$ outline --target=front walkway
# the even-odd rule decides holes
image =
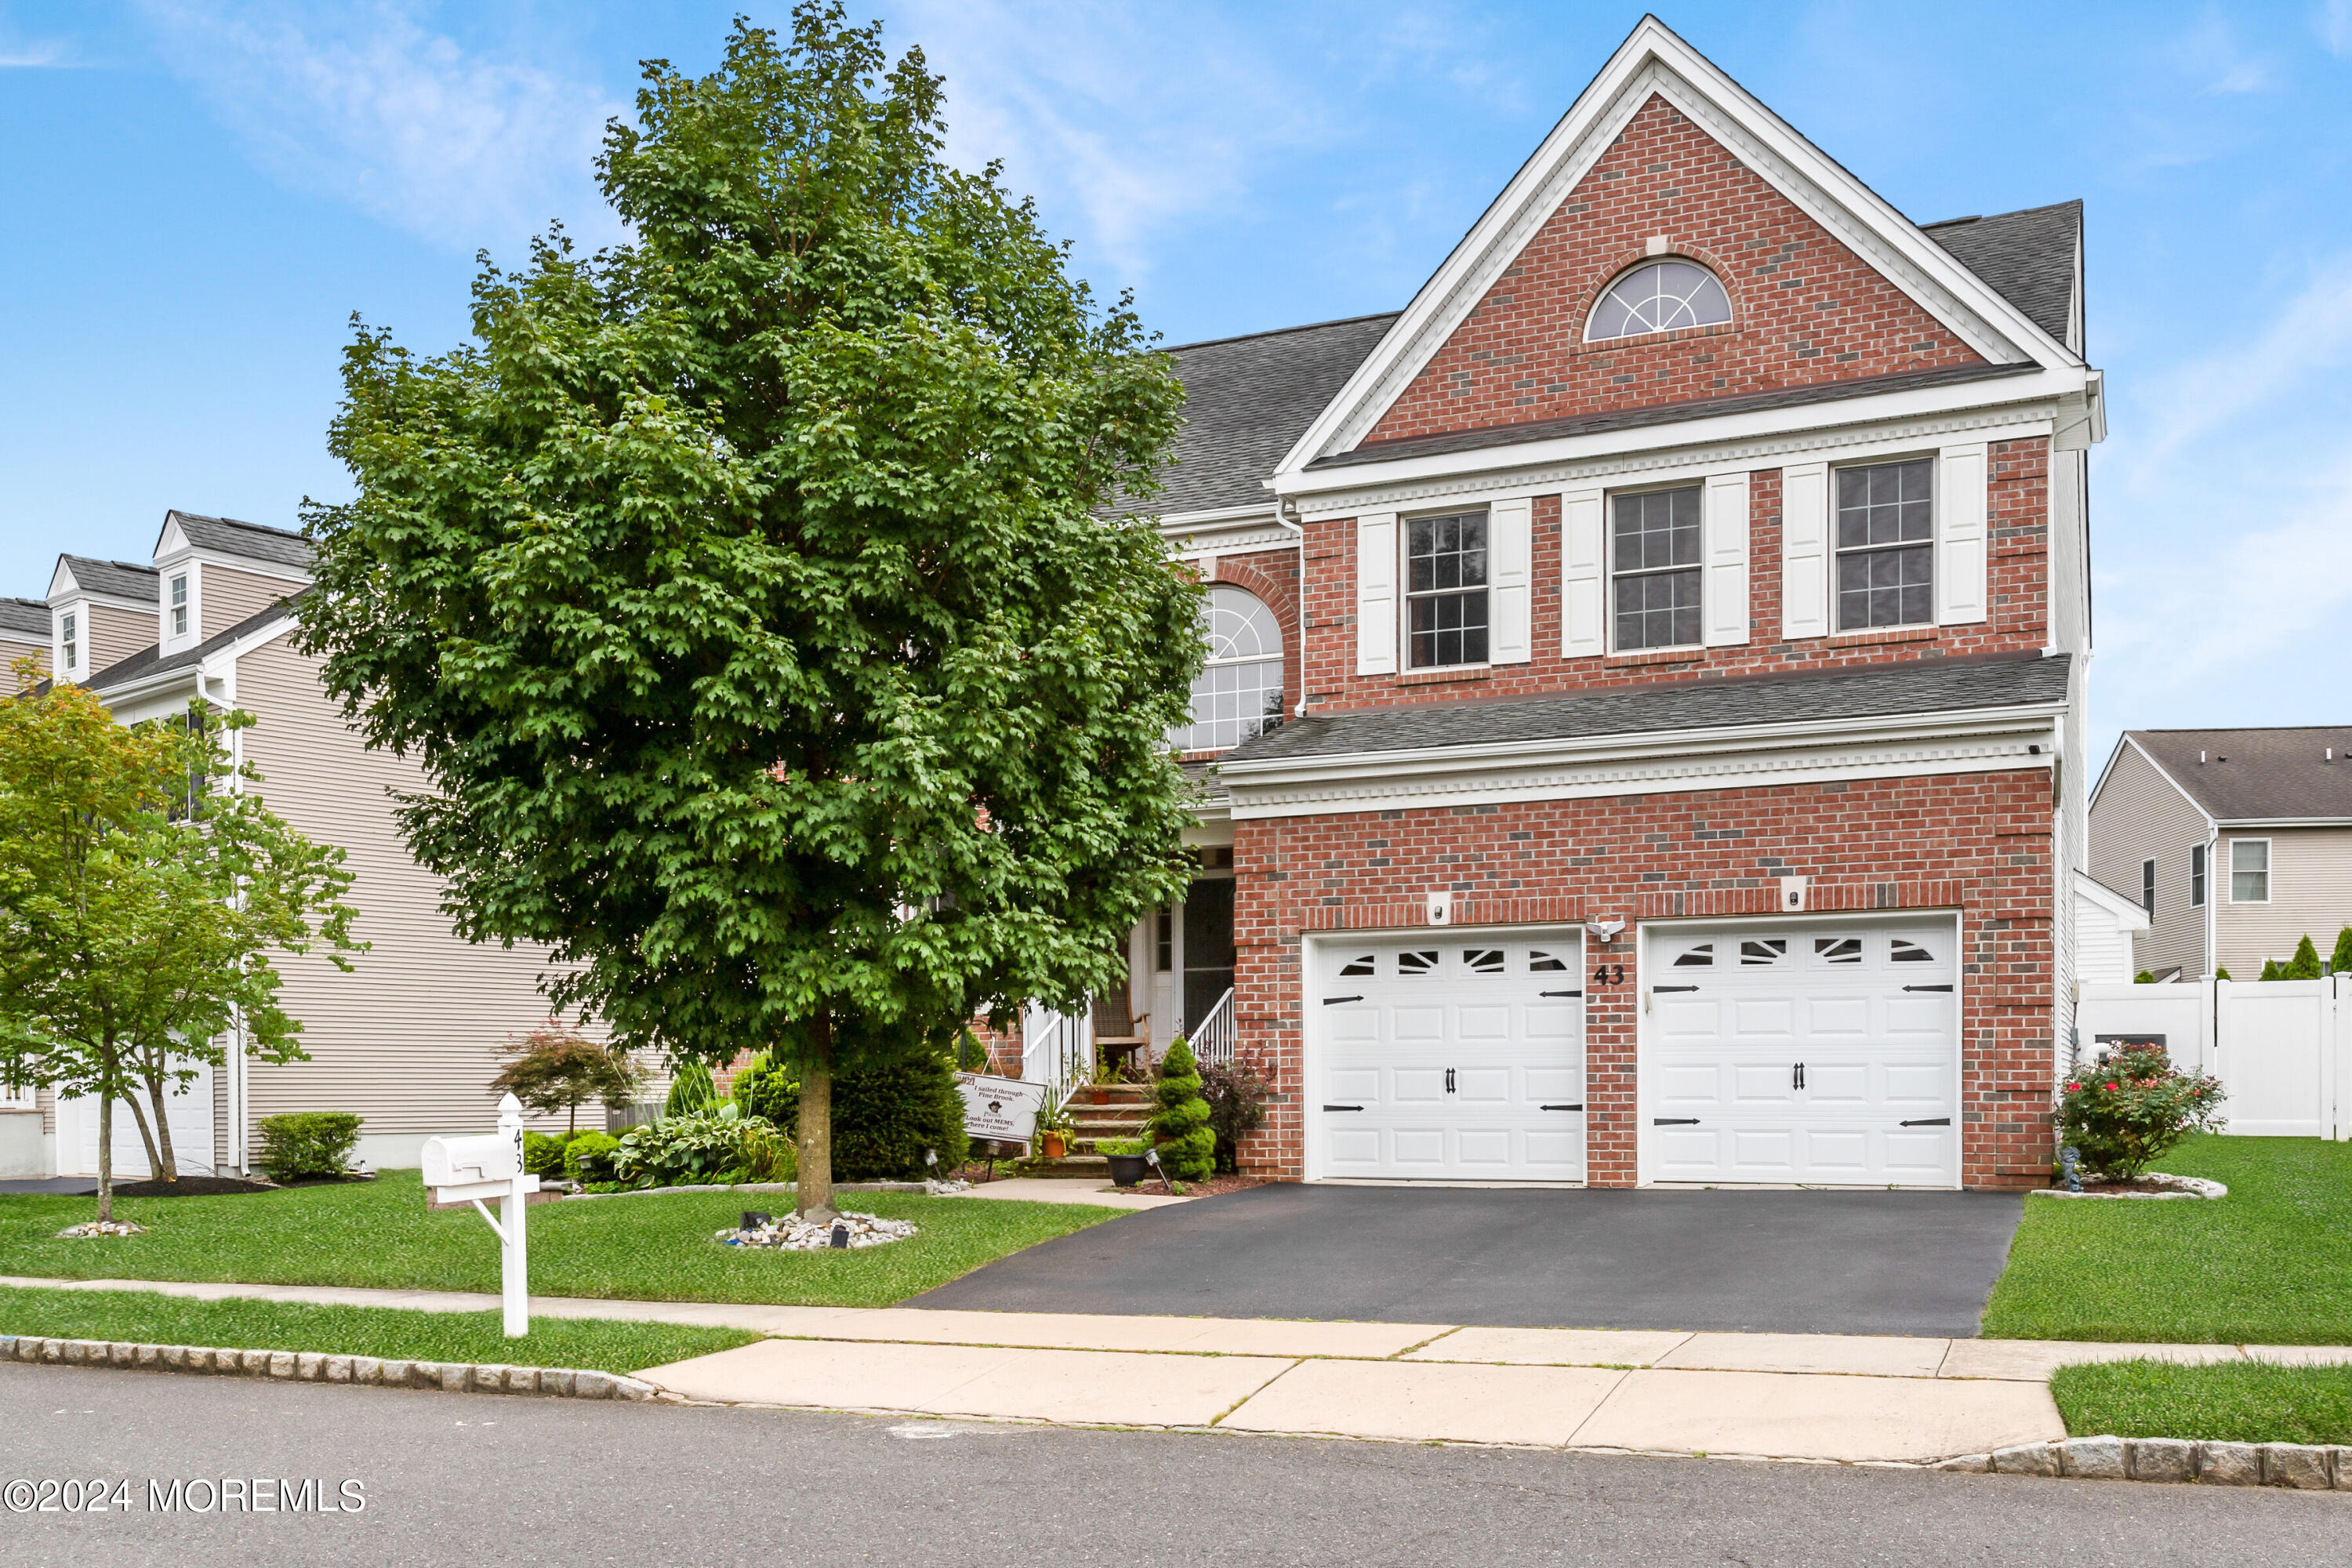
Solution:
[[[2071,1363],[2147,1356],[2191,1363],[2257,1359],[2352,1363],[2352,1347],[2163,1345],[1876,1336],[1508,1328],[1476,1326],[648,1302],[576,1298],[534,1300],[533,1314],[737,1327],[774,1338],[640,1373],[669,1393],[700,1402],[1087,1425],[1150,1426],[1856,1462],[1920,1463],[2065,1436],[2045,1384],[2054,1367]],[[5,1285],[461,1311],[496,1310],[491,1294],[209,1283],[0,1279]]]

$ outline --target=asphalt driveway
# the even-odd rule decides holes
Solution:
[[[1706,1191],[1412,1188],[1276,1184],[1139,1213],[1021,1251],[904,1303],[910,1306],[1006,1310],[1339,1320],[1483,1325],[1973,1336],[2022,1212],[2021,1194],[1932,1192]]]

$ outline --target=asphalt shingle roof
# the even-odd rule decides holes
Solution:
[[[311,590],[302,589],[290,599],[279,601],[250,616],[196,646],[165,657],[159,657],[160,644],[153,645],[95,674],[86,684],[96,692],[110,689],[147,677],[195,666],[215,652],[253,633],[292,615],[292,605]]]
[[[33,636],[46,642],[51,630],[50,610],[44,601],[26,598],[0,598],[0,632]]]
[[[82,590],[112,597],[126,598],[152,603],[156,598],[158,574],[152,567],[126,563],[68,555],[60,557]]]
[[[177,520],[186,539],[198,548],[305,570],[310,566],[313,553],[310,542],[289,531],[233,519],[210,517],[173,510],[166,521]]]
[[[2334,727],[2132,731],[2126,732],[2210,816],[2221,821],[2280,818],[2352,818],[2352,725]]]
[[[1566,696],[1408,704],[1306,716],[1243,743],[1223,757],[1225,764],[1293,759],[1834,720],[1928,711],[1969,711],[2062,702],[2066,698],[2069,655],[1924,660],[1864,669],[1705,680],[1621,688]]]
[[[2069,341],[2077,255],[2083,233],[2084,207],[2080,199],[2004,214],[1922,225],[1924,232],[2053,338],[2082,354],[2084,343]]]

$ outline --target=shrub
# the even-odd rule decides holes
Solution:
[[[584,1185],[610,1183],[615,1180],[611,1165],[621,1141],[611,1134],[585,1130],[571,1140],[564,1148],[563,1171],[567,1177]]]
[[[2135,984],[2154,984],[2155,980],[2152,972],[2143,970],[2135,976]]]
[[[523,1136],[525,1172],[544,1177],[562,1175],[565,1170],[566,1139],[527,1130]]]
[[[1196,1181],[1207,1179],[1214,1171],[1215,1134],[1211,1125],[1211,1108],[1202,1092],[1202,1081],[1190,1047],[1181,1037],[1174,1041],[1160,1065],[1154,1092],[1159,1109],[1151,1120],[1151,1130],[1159,1143],[1163,1169],[1179,1181]]]
[[[2309,934],[2302,937],[2290,960],[2280,971],[2279,978],[2286,980],[2306,980],[2321,978],[2321,964],[2314,943]]]
[[[1211,1110],[1209,1124],[1215,1137],[1213,1162],[1216,1173],[1236,1173],[1239,1140],[1263,1126],[1271,1086],[1252,1068],[1238,1063],[1231,1065],[1212,1064],[1199,1067],[1203,1096]]]
[[[708,1066],[698,1058],[690,1058],[677,1068],[664,1105],[663,1117],[691,1116],[715,1110],[719,1102],[715,1083]]]
[[[2131,1179],[2192,1131],[2215,1131],[2223,1123],[2217,1114],[2224,1094],[2220,1081],[2212,1077],[2186,1075],[2173,1068],[2162,1046],[2142,1044],[2116,1047],[2102,1063],[2079,1065],[2063,1087],[2055,1115],[2063,1144],[2074,1145],[2084,1166],[2112,1178]]]
[[[2232,979],[2226,966],[2217,966],[2214,974],[2214,979],[2225,981]]]
[[[832,1164],[836,1181],[919,1180],[932,1173],[925,1159],[926,1151],[936,1152],[941,1173],[958,1168],[969,1155],[962,1101],[954,1075],[953,1058],[941,1049],[888,1067],[841,1072],[835,1077],[832,1096]],[[763,1069],[742,1097],[746,1110],[796,1138],[800,1084],[796,1077],[778,1065]]]
[[[2274,959],[2266,959],[2262,971],[2258,976],[2258,982],[2268,982],[2282,979],[2281,967]]]
[[[2347,925],[2341,930],[2336,942],[2330,963],[2331,970],[2336,973],[2352,972],[2352,925]]]
[[[747,1180],[772,1180],[780,1165],[788,1172],[793,1160],[789,1146],[771,1122],[745,1116],[731,1101],[715,1110],[664,1118],[659,1122],[628,1131],[609,1160],[614,1175],[624,1182],[654,1186],[736,1183]]]
[[[282,1114],[261,1119],[258,1123],[260,1144],[256,1161],[273,1181],[283,1183],[305,1177],[340,1175],[349,1168],[363,1118],[352,1113],[320,1111]]]

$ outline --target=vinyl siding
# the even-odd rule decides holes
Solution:
[[[240,571],[209,563],[199,565],[200,638],[208,638],[300,590],[302,584],[287,579]]]
[[[84,603],[80,612],[86,623],[84,633],[88,645],[82,676],[98,674],[117,662],[155,646],[157,623],[154,613],[140,614],[103,605]]]
[[[2130,934],[2119,928],[2113,914],[2089,899],[2077,895],[2074,901],[2076,935],[2074,958],[2075,980],[2082,984],[2130,983],[2136,973]]]
[[[282,635],[240,658],[236,672],[236,703],[257,721],[242,736],[244,756],[263,776],[257,790],[275,811],[314,840],[342,847],[357,877],[349,898],[360,912],[354,932],[373,944],[346,975],[318,955],[279,959],[282,1006],[301,1023],[310,1062],[251,1068],[247,1099],[251,1119],[293,1110],[341,1110],[363,1116],[362,1136],[486,1131],[495,1117],[487,1086],[498,1070],[497,1046],[546,1019],[550,1008],[535,984],[545,962],[540,951],[469,944],[456,936],[439,909],[440,883],[411,859],[394,825],[391,794],[424,791],[425,778],[415,763],[364,750],[320,690],[315,660],[294,651]],[[600,1112],[583,1106],[582,1124],[601,1126]]]
[[[2339,929],[2352,922],[2352,828],[2225,830],[2215,858],[2226,871],[2230,844],[2239,837],[2271,840],[2271,900],[2266,904],[2220,904],[2217,933],[2221,961],[2237,980],[2256,980],[2265,959],[2288,960],[2303,935],[2311,935],[2322,959],[2329,958]],[[2226,890],[2226,879],[2216,886]]]
[[[47,640],[36,642],[21,640],[12,637],[0,636],[0,684],[5,684],[11,693],[15,689],[11,673],[16,663],[28,655],[36,658],[41,670],[46,674],[50,664],[50,646]]]
[[[2142,860],[2157,859],[2157,899],[2149,931],[2134,934],[2134,971],[2161,972],[2177,964],[2187,978],[2204,978],[2205,910],[2189,904],[2190,848],[2203,842],[2207,831],[2202,816],[2140,752],[2126,742],[2089,814],[2089,873],[2106,887],[2137,902],[2141,887]],[[2219,884],[2209,874],[2208,897],[2217,896]]]

